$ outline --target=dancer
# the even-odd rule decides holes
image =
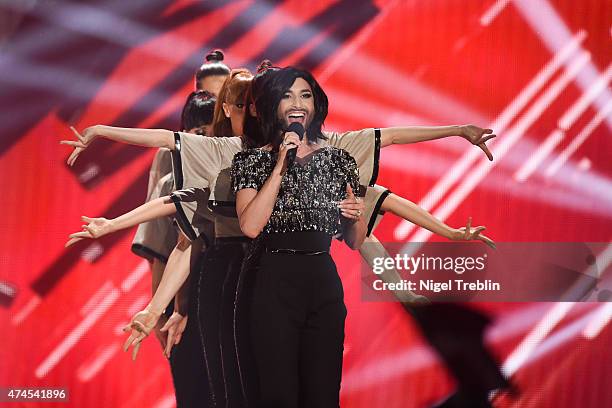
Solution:
[[[193,278],[186,281],[175,297],[174,306],[174,311],[165,328],[168,333],[169,344],[165,345],[165,355],[170,358],[177,407],[190,407],[203,404],[208,401],[210,391],[206,384],[207,379],[201,345],[199,325],[196,316],[196,304],[190,294],[197,293],[194,286],[197,282]],[[205,100],[202,95],[212,95],[206,91],[197,91],[193,93],[195,100],[182,114],[183,129],[187,129],[188,133],[199,134],[203,137],[210,136],[212,129],[212,122],[216,99],[212,98]],[[191,252],[183,250],[189,254],[189,263],[185,263],[191,270],[199,271],[202,260],[202,253],[214,237],[214,227],[212,214],[202,214],[202,222],[206,226],[200,229],[200,236],[192,243],[187,241],[181,231],[181,242],[176,242],[180,254],[181,246],[186,249],[188,242]],[[173,175],[169,174],[167,178],[167,186],[172,186],[172,190],[160,191],[160,197],[166,196],[176,188]],[[168,220],[169,216],[162,218]]]
[[[207,106],[206,100],[219,94],[221,86],[231,71],[223,62],[225,56],[221,50],[214,50],[205,55],[205,61],[196,72],[194,76],[196,91],[189,95],[181,113],[181,128],[184,132],[203,135],[211,135],[212,117],[214,111],[215,99],[211,100],[212,106]],[[157,289],[171,251],[176,246],[178,235],[170,217],[161,217],[139,225],[132,243],[132,252],[148,260],[152,274],[152,294]],[[166,196],[176,189],[172,175],[172,162],[170,150],[161,147],[155,156],[151,167],[145,203],[159,197]],[[184,295],[181,300],[185,306],[172,315],[166,332],[160,332],[168,320],[165,315],[161,318],[154,331],[166,355],[169,356],[172,344],[168,347],[167,342],[168,330],[173,338],[180,339],[186,327],[186,308],[188,297]],[[175,304],[179,306],[179,298],[177,295]]]
[[[215,213],[215,237],[205,252],[197,286],[197,315],[201,330],[202,347],[205,352],[206,365],[212,391],[211,401],[219,406],[234,407],[241,407],[245,406],[239,373],[233,322],[235,291],[242,261],[250,240],[243,235],[235,217],[228,217]],[[242,118],[244,114],[244,99],[253,77],[247,69],[233,70],[220,92],[213,125],[213,136],[222,138],[242,134]],[[208,199],[202,192],[202,188],[191,188],[176,192],[172,195],[177,211],[176,217],[185,219],[179,225],[193,224],[202,210],[207,211]],[[193,161],[207,154],[198,150],[202,147],[185,142],[181,137],[180,149],[174,149],[175,157],[180,157],[182,163]],[[207,183],[197,172],[191,171],[192,167],[184,165],[175,167],[182,170],[179,175],[175,170],[175,177],[182,179],[185,185],[203,185]],[[223,177],[226,171],[221,169],[214,183],[213,191],[217,193],[231,190],[229,177]]]
[[[181,128],[184,132],[203,135],[211,135],[212,117],[201,116],[204,111],[210,111],[210,107],[205,107],[205,99],[218,95],[222,84],[230,73],[230,69],[223,63],[224,55],[221,50],[214,50],[205,55],[205,61],[194,74],[196,91],[189,95],[181,113]],[[152,290],[154,294],[159,282],[169,255],[176,244],[177,238],[176,230],[171,225],[171,218],[163,217],[139,225],[132,244],[132,250],[135,254],[144,258],[149,262],[152,275]],[[155,155],[150,171],[146,201],[168,194],[173,191],[171,177],[167,177],[165,182],[159,183],[161,178],[171,173],[172,165],[170,150],[162,148]],[[154,332],[165,350],[165,335],[159,330],[166,321],[162,320]],[[195,98],[198,94],[200,103],[196,105]],[[213,111],[214,113],[214,100],[212,100]],[[202,90],[209,94],[201,94]],[[193,99],[193,103],[188,103]],[[210,116],[207,112],[205,116]]]
[[[170,218],[165,217],[143,223],[139,225],[132,243],[132,252],[148,260],[152,271],[152,293],[155,292],[169,256],[177,241],[177,233]],[[206,91],[195,91],[188,96],[182,110],[181,117],[181,129],[188,133],[206,135],[210,135],[215,102],[213,95]],[[157,151],[150,170],[146,202],[169,194],[173,191],[172,164],[170,150],[161,148]],[[156,328],[156,335],[160,336]]]
[[[165,355],[169,358],[177,406],[182,407],[189,407],[199,403],[207,397],[206,379],[196,319],[188,320],[187,316],[194,316],[193,307],[189,307],[189,295],[191,282],[187,281],[175,297],[174,305],[162,315],[154,330],[156,337],[160,340]],[[152,272],[152,294],[156,292],[169,256],[178,242],[178,235],[170,217],[161,217],[139,225],[132,247],[133,251],[142,256],[150,255],[153,259]],[[195,91],[188,96],[181,114],[181,129],[192,134],[209,135],[211,131],[213,114],[216,100],[212,94],[206,91]],[[156,175],[155,170],[166,169],[168,173],[159,180],[156,187],[149,196],[147,201],[170,194],[174,189],[170,152],[166,149],[159,149],[153,164],[149,184]],[[193,252],[188,253],[188,266],[197,269],[203,240],[212,239],[213,221],[206,221],[208,227],[202,237],[193,244]],[[184,247],[184,239],[182,239],[179,248]],[[168,337],[172,343],[167,345]],[[211,220],[210,216],[206,219]]]
[[[210,52],[205,56],[205,61],[196,72],[194,76],[196,90],[205,90],[216,96],[218,96],[225,80],[230,75],[231,69],[223,62],[224,58],[224,53],[220,50],[217,49]]]

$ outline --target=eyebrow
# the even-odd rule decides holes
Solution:
[[[305,89],[302,89],[298,91],[297,92],[297,93],[301,93],[308,92],[312,93],[312,90],[308,88],[303,88]],[[289,88],[286,92],[286,93],[290,93],[292,92]]]

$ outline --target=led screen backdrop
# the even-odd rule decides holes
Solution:
[[[98,141],[70,168],[64,163],[71,150],[57,142],[71,136],[68,125],[80,128],[95,124],[176,129],[183,100],[193,87],[193,74],[209,49],[223,48],[229,66],[253,68],[265,57],[282,66],[291,64],[311,69],[329,96],[331,106],[326,129],[343,130],[404,125],[442,125],[471,123],[493,128],[499,137],[489,143],[496,160],[490,163],[482,152],[459,137],[383,149],[378,183],[422,206],[453,227],[462,227],[469,216],[498,242],[609,242],[612,235],[612,90],[612,3],[601,0],[286,1],[136,1],[80,2],[11,0],[0,3],[0,167],[3,198],[0,241],[0,324],[4,331],[0,356],[0,387],[22,386],[68,387],[72,407],[173,407],[174,399],[169,367],[155,339],[146,340],[136,363],[120,350],[124,337],[120,329],[150,299],[150,277],[147,263],[129,252],[134,229],[64,249],[68,234],[80,228],[80,215],[115,217],[143,202],[153,150]],[[483,303],[471,305],[493,317],[485,341],[522,392],[516,399],[498,398],[496,407],[600,407],[612,405],[611,303]],[[348,312],[341,403],[347,407],[426,407],[452,391],[456,383],[427,345],[411,317],[397,304],[361,301],[358,257],[337,243],[333,247],[344,286]],[[419,242],[444,240],[388,214],[374,233],[383,242]],[[600,270],[610,269],[611,245],[596,255]]]

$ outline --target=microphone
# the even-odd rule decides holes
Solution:
[[[302,141],[304,136],[305,130],[302,124],[296,122],[292,122],[287,129],[286,132],[294,132],[298,134],[300,141]],[[287,164],[287,168],[290,168],[293,164],[295,160],[297,152],[297,147],[288,151],[286,156]]]

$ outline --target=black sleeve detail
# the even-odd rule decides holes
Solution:
[[[132,244],[131,249],[133,253],[137,255],[150,261],[154,258],[159,260],[164,263],[167,263],[167,257],[166,257],[151,249],[141,244]]]
[[[177,211],[175,215],[175,218],[180,228],[191,241],[195,240],[198,237],[187,217],[182,207],[182,204],[179,198],[173,194],[171,194],[170,197],[173,202],[175,206]]]
[[[372,232],[376,219],[380,212],[380,209],[384,201],[389,194],[391,194],[391,191],[387,189],[381,195],[377,201],[369,221],[368,222],[368,226],[366,236],[369,237]]]
[[[181,138],[179,132],[174,132],[175,145],[175,149],[171,153],[173,164],[173,174],[175,185],[175,189],[179,190],[183,189],[183,175],[182,171],[181,148]]]
[[[379,169],[380,150],[381,144],[381,132],[380,128],[374,128],[375,142],[374,160],[372,176],[368,186],[374,186],[378,177]]]

